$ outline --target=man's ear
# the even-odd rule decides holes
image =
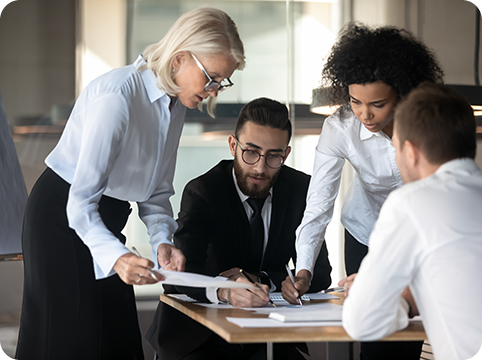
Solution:
[[[237,142],[236,137],[234,135],[230,135],[228,138],[228,142],[229,146],[232,156],[236,155],[235,154]]]
[[[407,155],[409,160],[412,167],[416,167],[418,164],[420,160],[420,150],[412,143],[408,140],[405,140],[404,145],[406,149]]]
[[[289,145],[286,150],[285,158],[285,162],[287,158],[291,151],[291,147]]]

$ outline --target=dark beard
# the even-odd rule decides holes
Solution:
[[[270,188],[274,185],[279,175],[281,168],[270,178],[268,178],[269,181],[267,186],[261,186],[257,184],[250,184],[251,188],[248,184],[247,178],[251,175],[261,175],[267,177],[265,174],[253,174],[243,173],[243,170],[240,165],[237,156],[234,159],[234,170],[238,186],[242,193],[247,196],[253,198],[265,198],[269,193]],[[260,161],[264,161],[264,159],[260,159]]]

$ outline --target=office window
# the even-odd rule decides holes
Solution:
[[[174,185],[176,193],[171,199],[175,219],[178,215],[183,188],[188,181],[206,172],[221,160],[232,158],[228,148],[227,137],[233,132],[238,112],[242,105],[258,97],[267,97],[275,99],[290,106],[295,133],[291,143],[293,150],[288,160],[288,165],[308,173],[312,171],[315,147],[324,117],[309,112],[312,89],[318,86],[324,57],[332,44],[339,26],[336,22],[339,3],[328,1],[306,2],[258,1],[206,1],[201,3],[197,1],[143,0],[131,2],[127,16],[128,29],[127,36],[127,63],[133,62],[146,46],[159,41],[180,15],[202,5],[218,8],[227,12],[237,25],[245,46],[246,66],[243,71],[235,71],[231,79],[236,86],[218,95],[217,119],[212,119],[196,110],[188,112],[179,150]],[[138,218],[132,216],[125,231],[130,242],[146,256],[151,253],[145,228]],[[329,243],[331,260],[335,268],[341,253],[338,238],[343,235],[337,220],[327,236],[334,239]],[[135,287],[138,295],[157,294],[160,288],[155,285],[151,287]],[[334,281],[344,275],[333,274]]]
[[[233,131],[237,115],[242,105],[257,97],[269,97],[289,105],[295,130],[291,145],[293,150],[286,164],[311,174],[316,143],[324,117],[310,113],[311,90],[319,85],[323,57],[328,51],[340,26],[340,1],[241,1],[103,0],[57,1],[55,6],[42,11],[33,3],[13,2],[2,14],[2,26],[11,29],[29,29],[15,32],[17,40],[13,41],[10,36],[1,36],[0,40],[6,50],[2,56],[1,75],[11,82],[2,82],[1,91],[27,187],[29,191],[45,167],[44,159],[57,143],[76,98],[89,82],[109,70],[131,63],[147,45],[159,41],[180,15],[199,6],[212,6],[226,11],[236,22],[245,45],[247,64],[244,71],[236,71],[232,78],[235,86],[218,97],[217,119],[211,119],[204,113],[190,111],[181,140],[174,184],[176,194],[170,199],[177,218],[182,191],[188,181],[205,172],[222,159],[231,158],[226,137]],[[150,255],[145,226],[138,219],[134,210],[125,232],[131,244],[135,244],[144,255]],[[335,269],[339,252],[340,223],[335,219],[333,241],[328,240],[331,260]],[[14,16],[9,15],[9,8],[18,7]],[[160,292],[158,287],[152,287],[152,295]],[[42,31],[38,31],[33,24],[42,24]],[[342,276],[334,275],[335,280]]]

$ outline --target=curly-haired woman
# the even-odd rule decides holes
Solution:
[[[316,150],[314,168],[307,199],[307,205],[302,222],[297,231],[297,275],[295,289],[288,279],[283,284],[283,295],[289,302],[296,303],[296,296],[305,292],[309,288],[313,266],[323,241],[326,228],[332,217],[334,204],[339,188],[342,170],[345,160],[351,163],[356,173],[348,191],[343,205],[341,220],[345,228],[345,264],[347,275],[357,272],[361,262],[368,250],[370,236],[382,205],[390,192],[403,184],[395,159],[395,150],[391,144],[394,110],[400,98],[425,81],[442,82],[443,73],[432,51],[408,31],[390,26],[373,28],[359,23],[349,23],[342,29],[336,42],[332,48],[322,74],[323,85],[330,89],[332,104],[343,104],[334,114],[325,120]],[[361,359],[419,359],[422,343],[395,343],[385,342],[381,343],[362,343]]]

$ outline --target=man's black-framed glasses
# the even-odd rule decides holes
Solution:
[[[270,168],[274,169],[278,169],[282,166],[284,162],[286,157],[278,154],[271,154],[261,155],[258,151],[250,149],[243,149],[240,144],[238,139],[236,137],[237,145],[242,151],[242,158],[245,163],[249,165],[255,165],[259,161],[261,157],[264,157],[266,165]]]
[[[206,84],[203,91],[210,92],[216,91],[221,92],[231,87],[234,85],[229,78],[223,79],[220,83],[212,79],[202,65],[195,55],[191,53],[192,56],[198,66],[204,73],[208,79],[209,80]]]

